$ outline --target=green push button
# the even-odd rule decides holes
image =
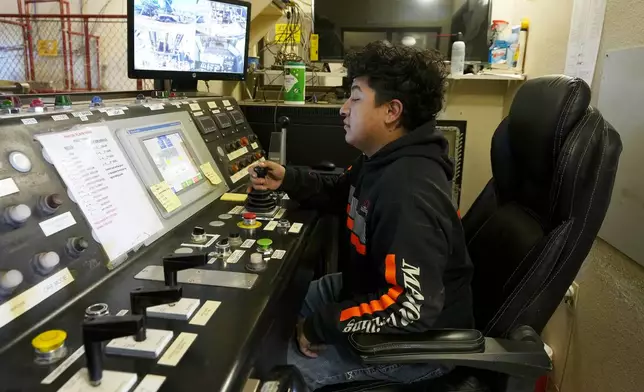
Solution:
[[[13,104],[11,100],[7,99],[4,99],[0,104],[0,108],[4,109],[8,109],[13,107]]]
[[[70,97],[67,95],[57,95],[55,98],[55,107],[64,107],[71,106],[72,104]]]
[[[268,248],[272,245],[273,241],[271,239],[263,238],[264,239],[259,239],[257,242],[258,246],[259,246],[262,248]]]

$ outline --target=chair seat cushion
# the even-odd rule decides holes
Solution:
[[[331,385],[316,390],[316,392],[489,392],[490,390],[487,386],[471,373],[471,369],[462,368],[458,368],[446,376],[437,379],[408,384],[404,384],[382,381],[355,382],[342,384]]]

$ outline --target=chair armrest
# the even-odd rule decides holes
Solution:
[[[541,340],[532,328],[523,325],[510,335],[510,339],[484,338],[478,330],[433,330],[416,334],[394,335],[372,334],[352,334],[349,338],[350,344],[365,363],[376,364],[436,363],[482,369],[520,377],[539,377],[552,369],[552,365]]]
[[[452,329],[448,330],[430,330],[422,333],[389,335],[373,334],[351,334],[349,340],[353,348],[361,355],[376,356],[381,355],[433,353],[476,353],[483,352],[485,348],[485,338],[479,330],[461,330]]]

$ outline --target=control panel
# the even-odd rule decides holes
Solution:
[[[256,353],[274,317],[266,314],[285,307],[275,305],[284,298],[300,302],[287,288],[290,280],[304,286],[294,292],[303,295],[309,282],[293,275],[309,256],[319,254],[318,244],[310,238],[317,219],[312,212],[297,210],[283,195],[255,190],[237,202],[218,200],[233,187],[245,186],[249,168],[265,156],[234,100],[226,98],[134,98],[73,104],[68,97],[55,99],[53,111],[43,101],[35,98],[28,107],[15,104],[0,116],[0,288],[0,376],[6,389],[21,390],[82,391],[171,391],[187,389],[232,391],[242,389],[254,364]],[[267,174],[258,166],[253,167],[259,176]]]
[[[219,99],[201,100],[189,105],[193,117],[211,153],[225,176],[228,185],[233,189],[243,187],[246,182],[248,173],[247,168],[266,158],[266,152],[261,145],[257,136],[249,126],[237,102],[231,96]]]

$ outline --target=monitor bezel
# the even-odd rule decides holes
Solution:
[[[247,75],[247,68],[250,34],[251,12],[251,3],[239,0],[208,0],[208,1],[234,5],[242,6],[247,8],[247,23],[244,54],[243,69],[243,73],[205,72],[177,71],[143,70],[139,69],[135,69],[134,54],[134,0],[127,0],[127,22],[128,48],[127,52],[128,56],[128,78],[133,79],[155,79],[178,80],[211,80],[234,81],[242,81],[246,79]]]

